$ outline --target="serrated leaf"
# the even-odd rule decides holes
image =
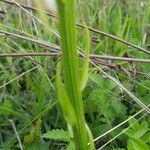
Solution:
[[[90,143],[89,141],[90,145],[89,146],[90,148],[90,150],[95,150],[94,142],[93,141],[93,137],[89,127],[87,124],[88,123],[85,124],[87,132],[89,139]]]
[[[123,148],[114,148],[116,149],[112,149],[115,150],[127,150]]]
[[[116,87],[116,83],[115,85],[114,82],[109,79],[107,79],[103,77],[99,74],[95,73],[90,73],[89,76],[90,79],[100,87],[105,88],[103,89],[107,88],[106,89],[111,91],[112,90]]]
[[[29,143],[33,142],[35,137],[35,131],[29,134],[24,137],[24,143],[28,144]]]
[[[129,129],[124,133],[131,138],[138,139],[142,137],[145,133],[149,131],[149,129],[142,129],[135,132],[134,130],[130,129]]]
[[[119,99],[116,99],[112,98],[111,105],[115,113],[116,117],[121,118],[124,116],[125,116],[126,112],[126,108]]]
[[[58,63],[57,68],[57,76],[56,74],[57,81],[58,97],[58,99],[62,109],[64,117],[69,124],[74,125],[76,122],[76,117],[74,107],[73,107],[69,98],[65,90],[65,88],[63,84],[62,85],[61,76],[61,68],[60,63]]]
[[[75,146],[74,142],[70,142],[68,145],[66,150],[75,150]]]
[[[142,141],[143,140],[137,139],[130,139],[128,143],[128,150],[149,150],[149,146]]]
[[[110,96],[109,96],[101,89],[95,89],[97,90],[93,90],[90,94],[89,98],[92,104],[93,103],[97,109],[99,109],[104,116],[104,117],[108,119],[114,116],[113,112],[113,108],[112,110],[111,105]]]
[[[85,48],[86,52],[83,64],[83,71],[81,75],[81,91],[83,91],[86,86],[88,79],[89,64],[90,60],[89,58],[90,52],[90,33],[88,28],[86,24],[84,22],[83,26],[84,24],[85,34]]]
[[[142,141],[146,142],[144,143],[149,143],[150,145],[150,131],[146,133],[141,137]]]
[[[131,129],[128,129],[125,133],[127,136],[132,137],[134,133],[135,132]]]
[[[135,133],[134,133],[132,137],[136,139],[137,139],[141,138],[144,134],[150,130],[150,129],[142,129],[140,130]]]
[[[28,122],[29,121],[26,117],[26,116],[20,113],[15,111],[12,109],[10,109],[6,107],[0,106],[0,115],[3,114],[7,115],[5,114],[10,115],[12,115],[18,118],[23,121]]]
[[[5,107],[9,109],[12,109],[12,103],[11,105],[10,100],[5,99],[3,105],[3,107]]]
[[[99,75],[96,73],[90,73],[89,76],[90,80],[92,80],[92,81],[100,86],[103,85],[103,78]]]
[[[25,150],[49,150],[49,143],[44,143],[44,144],[37,142],[32,142],[34,143],[27,144],[24,149]]]
[[[148,129],[149,124],[148,123],[146,120],[143,120],[140,125],[141,129],[144,129],[142,128],[147,129]]]
[[[69,132],[67,131],[65,131],[62,129],[59,130],[59,129],[54,130],[53,128],[53,130],[48,132],[42,135],[44,136],[41,137],[48,139],[58,140],[62,141],[71,142],[71,138]]]
[[[131,128],[135,131],[138,131],[140,129],[140,125],[136,119],[134,118],[133,118],[128,121],[128,122],[130,126],[132,126]],[[133,125],[133,124],[134,124],[135,125]]]

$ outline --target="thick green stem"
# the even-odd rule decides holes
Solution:
[[[70,100],[72,105],[74,108],[76,116],[76,120],[77,120],[76,124],[72,126],[74,138],[75,142],[76,150],[87,150],[88,148],[88,139],[85,124],[84,111],[83,107],[82,94],[80,88],[79,69],[78,59],[77,50],[77,40],[76,36],[75,19],[75,1],[73,0],[57,0],[60,25],[61,43],[62,53],[63,71],[65,86],[66,92]]]

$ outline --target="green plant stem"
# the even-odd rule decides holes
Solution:
[[[65,88],[69,98],[74,108],[76,116],[77,121],[75,125],[72,125],[74,139],[75,141],[75,146],[76,150],[87,150],[88,148],[88,139],[85,124],[84,112],[82,98],[82,94],[80,90],[79,70],[78,58],[77,51],[77,41],[76,37],[75,20],[75,4],[74,0],[64,1],[66,0],[57,0],[58,4],[58,10],[60,25],[61,42],[62,54],[63,74],[64,76]]]

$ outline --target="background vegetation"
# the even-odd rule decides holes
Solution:
[[[78,48],[80,53],[84,53],[85,45],[84,31],[83,27],[80,23],[83,17],[90,30],[91,44],[90,67],[88,83],[83,93],[85,116],[88,125],[89,125],[95,139],[95,145],[97,149],[116,150],[150,150],[150,120],[149,113],[150,111],[148,107],[150,103],[150,0],[89,0],[91,1],[82,0],[80,4],[82,15],[80,13],[78,4],[76,8],[76,16],[78,39]],[[0,148],[8,150],[11,149],[46,149],[71,149],[69,144],[72,140],[68,133],[66,124],[59,105],[58,104],[56,86],[56,66],[59,60],[60,52],[60,43],[57,20],[52,13],[48,13],[46,17],[35,10],[36,6],[31,4],[31,0],[20,0],[16,1],[6,0],[0,0],[0,93]],[[80,60],[82,63],[82,56]]]

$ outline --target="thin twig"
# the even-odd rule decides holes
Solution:
[[[35,43],[41,45],[45,47],[52,48],[52,51],[58,52],[56,51],[61,49],[60,48],[60,47],[49,43],[49,42],[42,40],[37,39],[33,39],[33,38],[21,35],[13,33],[0,30],[0,36],[2,33],[3,37],[5,35],[6,36],[10,36],[18,38],[24,40]]]
[[[54,53],[44,53],[40,52],[42,53],[2,53],[1,52],[0,57],[18,57],[31,56],[59,56],[60,54],[60,52]]]
[[[133,62],[146,63],[150,63],[150,59],[134,58],[118,57],[112,56],[96,55],[90,54],[90,58],[93,59],[93,58],[97,60],[97,62],[103,60],[101,59],[108,60],[122,61]],[[0,57],[16,57],[31,56],[60,56],[61,52],[49,53],[44,53],[40,52],[42,53],[2,53],[1,52]]]
[[[14,123],[13,120],[9,119],[10,122],[14,130],[14,131],[19,143],[20,149],[23,150],[23,147],[18,133]]]
[[[93,58],[103,59],[110,60],[122,61],[135,62],[144,62],[142,63],[146,62],[144,63],[150,63],[150,59],[134,58],[120,57],[111,56],[107,56],[106,54],[106,56],[100,55],[95,55],[91,54],[90,57]]]

